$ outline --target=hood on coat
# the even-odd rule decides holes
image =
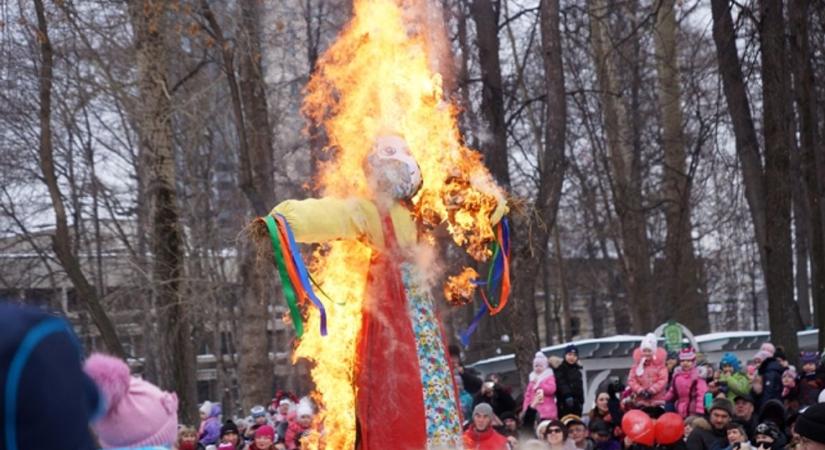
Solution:
[[[759,422],[771,421],[778,425],[781,430],[785,428],[786,409],[781,401],[777,399],[771,399],[761,406],[759,413]]]

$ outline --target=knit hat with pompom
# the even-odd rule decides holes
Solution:
[[[85,372],[95,381],[105,401],[106,407],[104,416],[92,426],[103,448],[168,445],[172,444],[177,436],[178,420],[177,416],[178,400],[176,394],[163,391],[154,385],[130,374],[128,365],[118,358],[97,353],[89,357],[84,366]]]

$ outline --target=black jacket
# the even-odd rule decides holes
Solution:
[[[772,399],[781,400],[782,392],[783,389],[781,377],[785,369],[776,358],[771,357],[762,362],[758,369],[759,376],[762,376],[763,382],[763,389],[762,404]]]
[[[496,385],[491,396],[485,396],[480,390],[474,397],[473,408],[481,403],[486,403],[490,404],[495,414],[499,416],[506,412],[514,412],[516,409],[516,403],[512,396],[504,389],[497,385]]]
[[[709,431],[699,428],[694,428],[688,437],[686,444],[688,450],[722,450],[728,446],[727,435],[726,430],[715,430]]]
[[[581,416],[584,400],[582,368],[579,364],[570,364],[565,360],[561,364],[554,372],[556,380],[556,392],[557,404],[560,418],[570,414]]]

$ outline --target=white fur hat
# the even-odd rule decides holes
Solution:
[[[656,350],[657,346],[657,340],[656,336],[652,333],[648,333],[642,340],[640,348],[644,350],[645,349]]]
[[[548,364],[548,359],[544,353],[540,351],[536,353],[533,361],[533,365],[540,364],[543,366],[541,367],[547,368],[549,363]]]
[[[306,415],[312,416],[314,413],[313,405],[310,399],[304,396],[300,401],[297,407],[296,412],[297,417],[308,416]]]

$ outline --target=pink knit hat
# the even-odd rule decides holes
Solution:
[[[97,353],[91,355],[85,363],[84,370],[94,380],[106,402],[105,416],[92,425],[103,448],[163,445],[170,445],[176,440],[178,421],[177,416],[178,400],[176,394],[163,391],[154,385],[130,374],[128,365],[118,358]]]
[[[688,347],[689,348],[684,348],[680,351],[679,356],[679,360],[682,361],[692,361],[696,359],[696,354],[694,350],[692,348]]]

